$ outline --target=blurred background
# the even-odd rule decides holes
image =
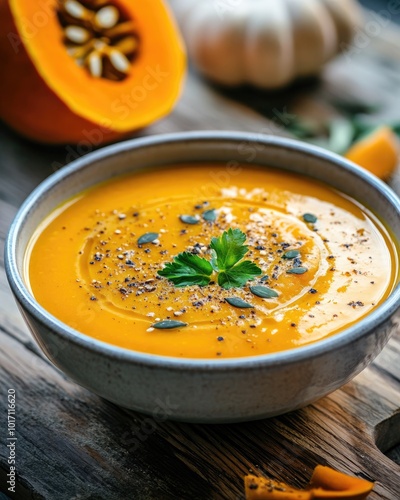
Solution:
[[[360,3],[367,8],[372,9],[379,12],[380,9],[385,9],[386,4],[387,6],[387,1],[385,0],[360,0]],[[400,14],[396,14],[398,15],[394,15],[392,20],[395,22],[400,23]]]
[[[78,115],[75,129],[84,134],[78,142],[67,139],[59,144],[34,141],[14,131],[5,118],[0,127],[0,341],[8,349],[0,364],[0,386],[16,388],[18,396],[18,473],[24,493],[17,498],[61,500],[130,498],[139,486],[150,494],[139,498],[176,499],[176,491],[182,491],[183,498],[242,498],[242,480],[234,468],[221,474],[213,464],[213,456],[205,446],[207,431],[188,433],[188,447],[172,452],[166,436],[180,444],[184,434],[171,425],[160,423],[158,428],[141,447],[141,453],[131,453],[129,443],[131,416],[119,408],[107,405],[66,379],[40,354],[17,309],[6,280],[3,253],[6,233],[22,202],[41,181],[65,165],[101,147],[108,137],[99,123],[82,123]],[[130,131],[128,135],[114,140],[190,130],[237,130],[259,134],[285,135],[316,144],[345,155],[354,144],[377,131],[372,140],[353,150],[352,159],[365,168],[381,167],[378,173],[400,194],[400,171],[397,165],[400,128],[400,14],[386,15],[390,2],[399,11],[400,0],[360,0],[361,5],[382,15],[382,19],[367,11],[359,29],[361,42],[349,46],[349,52],[339,51],[319,70],[304,79],[292,81],[274,90],[247,85],[228,87],[209,80],[191,60],[187,74],[184,68],[177,76],[176,105],[169,115]],[[383,400],[394,406],[400,393],[399,352],[398,334],[379,361],[365,371],[364,384],[350,383],[346,393],[338,391],[321,403],[314,415],[305,412],[301,418],[287,416],[277,423],[256,424],[252,433],[257,442],[252,456],[245,428],[242,437],[233,430],[226,440],[235,445],[235,453],[246,454],[237,461],[258,468],[262,446],[270,462],[269,467],[276,471],[303,471],[304,479],[317,459],[338,452],[332,444],[332,430],[341,430],[347,439],[340,449],[351,451],[336,462],[352,470],[361,469],[371,477],[387,477],[387,484],[399,478],[390,466],[389,458],[400,465],[400,445],[397,434],[385,460],[375,462],[372,458],[377,451],[369,435],[363,444],[346,433],[349,423],[360,430],[365,430],[364,418],[371,414],[378,421],[377,413]],[[10,86],[1,93],[1,102],[15,119],[14,107],[6,105],[15,90],[24,84],[29,93],[36,90],[22,68],[17,78],[15,68],[20,63],[16,56],[7,68],[3,67],[0,89],[6,79]],[[174,36],[164,37],[148,21],[149,35],[160,44],[151,71],[153,89],[148,90],[149,101],[156,106],[165,101],[161,86],[153,85],[157,66],[165,64],[164,51]],[[134,100],[132,113],[137,113],[144,92],[138,81],[136,67],[130,90]],[[213,438],[218,454],[230,464],[233,455],[224,456],[224,431],[218,428]],[[42,101],[36,109],[29,132],[36,133],[41,110],[46,111],[47,103]],[[310,446],[301,446],[301,437],[307,434],[307,419],[315,423]],[[120,0],[137,7],[138,12],[157,2]],[[0,452],[0,482],[8,467],[3,448]],[[89,87],[96,90],[99,82],[92,80],[75,90],[77,96]],[[6,25],[9,40],[19,52],[20,42]],[[400,491],[396,489],[379,498],[400,499]],[[24,5],[46,5],[54,1],[28,0]],[[0,0],[0,27],[5,7],[11,0]],[[343,415],[332,428],[332,409]],[[22,117],[32,114],[16,99]],[[59,128],[60,121],[51,116],[50,130]],[[399,429],[398,409],[396,425],[388,420],[387,429]],[[284,450],[276,445],[275,435],[285,444]],[[381,159],[371,165],[371,151]],[[10,43],[3,37],[3,50],[10,49]],[[139,414],[135,420],[139,426],[145,421]],[[46,52],[52,44],[44,36]],[[117,113],[109,112],[109,119],[116,119]],[[184,5],[188,0],[169,0]],[[338,4],[346,7],[350,0]],[[233,5],[238,0],[225,0]],[[66,132],[74,128],[67,124]]]

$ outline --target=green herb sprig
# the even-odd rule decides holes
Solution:
[[[204,286],[210,283],[215,272],[218,284],[224,289],[239,288],[243,286],[249,281],[262,274],[261,269],[254,263],[248,260],[243,260],[249,249],[245,244],[246,236],[240,229],[230,229],[224,232],[220,237],[211,239],[210,247],[211,251],[211,261],[193,254],[187,252],[183,252],[174,257],[173,261],[166,264],[164,268],[158,272],[159,275],[168,279],[177,287],[196,285]]]
[[[362,139],[384,124],[381,120],[379,113],[382,109],[382,105],[378,103],[365,102],[351,98],[330,99],[330,104],[336,112],[334,117],[327,122],[310,118],[293,115],[289,113],[285,117],[285,125],[288,131],[299,139],[325,148],[339,154],[343,154],[356,142]],[[392,129],[394,133],[400,137],[400,123],[396,121],[385,124]]]

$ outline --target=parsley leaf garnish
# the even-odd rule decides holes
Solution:
[[[224,232],[220,238],[212,238],[210,246],[213,254],[212,260],[212,264],[215,270],[219,272],[218,277],[218,284],[222,287],[226,289],[237,287],[242,287],[247,281],[252,279],[256,276],[261,274],[261,269],[250,261],[241,261],[248,251],[248,247],[244,243],[246,239],[246,235],[239,229],[230,229]]]
[[[247,281],[252,279],[256,276],[261,274],[261,269],[257,265],[250,261],[246,260],[241,262],[230,268],[220,272],[218,275],[218,283],[222,288],[228,289],[236,287],[237,288],[241,287],[246,284]]]
[[[248,251],[248,247],[244,243],[246,239],[246,235],[239,229],[230,229],[222,234],[220,238],[212,238],[210,245],[212,255],[211,262],[194,254],[186,252],[181,253],[174,257],[173,262],[166,264],[164,268],[157,273],[173,282],[175,286],[180,287],[192,285],[206,286],[211,280],[211,276],[214,271],[219,274],[217,280],[219,285],[226,289],[242,287],[248,281],[261,274],[261,269],[255,264],[249,260],[244,261],[242,260]]]
[[[196,255],[187,252],[183,252],[174,257],[173,262],[165,264],[165,268],[157,272],[159,275],[164,277],[173,282],[175,286],[180,287],[192,285],[206,286],[210,281],[210,277],[213,272],[213,268],[209,261]]]
[[[231,228],[227,231],[225,231],[220,238],[212,238],[210,247],[213,251],[213,256],[212,263],[215,270],[218,271],[226,270],[231,268],[244,257],[248,251],[248,247],[244,243],[246,239],[246,235],[240,230]]]

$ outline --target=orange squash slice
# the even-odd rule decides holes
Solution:
[[[149,124],[168,113],[178,98],[185,72],[186,60],[181,39],[170,13],[162,0],[136,1],[130,0],[1,0],[0,5],[0,57],[3,67],[0,82],[0,116],[13,128],[30,139],[47,143],[78,143],[87,140],[94,145],[112,141]]]
[[[309,484],[307,488],[302,490],[288,486],[287,484],[266,478],[251,475],[245,476],[245,488],[246,500],[332,500],[336,499],[345,500],[365,500],[374,487],[372,482],[342,473],[325,466],[318,465],[315,468]]]
[[[387,126],[382,126],[357,142],[346,152],[345,157],[379,177],[385,179],[391,175],[398,164],[400,151],[399,142],[395,133]]]

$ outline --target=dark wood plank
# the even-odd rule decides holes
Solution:
[[[107,491],[107,498],[155,498],[242,498],[242,476],[250,469],[289,481],[299,486],[304,485],[315,463],[326,463],[334,467],[378,481],[375,488],[378,498],[395,499],[394,493],[400,494],[400,471],[395,469],[389,458],[384,457],[374,445],[373,424],[393,413],[398,407],[399,385],[388,384],[386,378],[370,369],[366,370],[353,382],[314,405],[280,418],[246,424],[207,426],[161,422],[117,407],[100,399],[70,382],[38,355],[0,331],[2,350],[0,357],[0,381],[2,387],[15,387],[17,391],[17,420],[18,438],[17,447],[21,480],[37,498],[69,499],[81,495],[85,498],[100,498]],[[6,457],[1,453],[1,462]]]

